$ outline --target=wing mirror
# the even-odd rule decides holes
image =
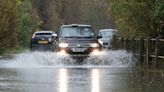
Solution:
[[[102,35],[98,34],[97,38],[102,38]]]
[[[53,38],[56,38],[57,36],[56,32],[55,34],[54,32],[52,35]]]

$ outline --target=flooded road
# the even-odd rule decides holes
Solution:
[[[62,59],[51,53],[46,52],[46,54],[38,52],[34,53],[25,53],[17,55],[13,59],[9,60],[1,60],[0,67],[0,92],[164,92],[164,73],[158,73],[139,70],[139,69],[132,67],[133,65],[131,61],[130,54],[123,51],[118,51],[114,52],[107,52],[108,54],[107,56],[99,57],[105,60],[98,63],[94,63],[92,57],[85,60],[83,64],[78,64],[74,62],[76,61],[71,60],[67,60],[66,64]]]

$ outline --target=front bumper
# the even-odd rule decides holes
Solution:
[[[101,48],[84,48],[87,49],[83,52],[74,52],[72,49],[74,48],[59,48],[57,51],[58,54],[64,56],[78,57],[86,57],[99,55],[101,52]]]
[[[111,43],[103,43],[100,45],[104,48],[111,48],[112,47]]]
[[[52,47],[53,46],[49,44],[47,45],[31,45],[31,50],[41,50],[39,51],[46,50],[52,50],[51,46]]]

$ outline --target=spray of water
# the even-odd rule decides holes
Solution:
[[[1,64],[1,66],[6,67],[40,67],[62,67],[79,66],[84,67],[95,66],[99,66],[116,67],[121,66],[126,67],[131,65],[132,61],[132,54],[125,52],[127,51],[121,50],[117,50],[119,51],[102,51],[100,55],[95,57],[96,56],[91,56],[87,58],[84,60],[79,64],[79,61],[77,64],[77,60],[72,59],[71,57],[67,56],[66,57],[58,55],[57,53],[49,52],[30,52],[28,51],[24,53],[18,54],[16,54],[12,60],[4,61],[7,63]]]

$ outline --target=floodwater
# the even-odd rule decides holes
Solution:
[[[64,58],[54,53],[48,52],[32,52],[34,53],[27,52],[20,54],[14,55],[13,58],[2,60],[0,60],[0,92],[164,92],[164,73],[162,72],[158,73],[154,72],[149,72],[145,70],[144,71],[133,67],[135,63],[132,60],[132,55],[125,51],[121,50],[119,51],[105,51],[98,57],[90,57],[79,64],[74,60],[68,57]]]

